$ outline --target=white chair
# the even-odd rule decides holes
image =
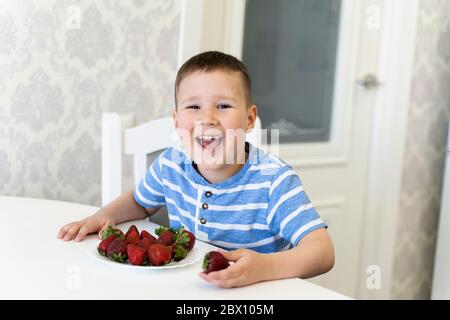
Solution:
[[[144,175],[147,167],[147,155],[166,149],[180,142],[174,129],[172,118],[168,117],[153,120],[139,126],[130,128],[132,124],[132,120],[120,116],[116,113],[104,113],[102,119],[102,206],[104,206],[122,194],[122,154],[132,155],[134,159],[134,181],[136,185]],[[258,117],[255,126],[251,133],[246,134],[246,140],[256,146],[260,146],[260,138],[261,122]]]

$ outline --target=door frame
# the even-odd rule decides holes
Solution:
[[[378,90],[375,104],[371,147],[369,163],[364,232],[361,256],[361,278],[367,281],[361,281],[357,297],[367,299],[391,299],[392,280],[395,255],[395,244],[398,225],[399,203],[401,192],[404,152],[410,103],[411,86],[416,43],[416,34],[420,0],[383,0],[383,11],[379,54],[378,75],[381,85]],[[374,265],[379,267],[381,279],[381,289],[367,290],[368,267]]]
[[[246,0],[216,0],[212,1],[204,0],[181,0],[177,63],[177,70],[189,58],[203,50],[203,38],[208,36],[208,30],[203,30],[203,25],[212,20],[207,20],[212,18],[217,27],[227,31],[221,37],[208,42],[216,44],[213,48],[209,47],[208,50],[215,50],[224,51],[235,56],[241,56],[242,50],[244,19]],[[206,16],[204,14],[205,9],[211,11],[215,12],[214,17]]]
[[[401,189],[404,147],[410,101],[411,83],[416,40],[416,31],[420,0],[382,0],[383,7],[380,40],[378,75],[381,85],[377,90],[373,120],[372,139],[367,176],[366,201],[362,234],[364,234],[360,255],[361,259],[358,292],[358,298],[371,299],[390,299],[395,253],[395,246],[399,208],[399,200]],[[205,36],[203,26],[205,19],[204,14],[205,0],[181,0],[180,24],[177,63],[178,68],[190,57],[202,51],[202,37]],[[208,50],[221,50],[240,57],[242,50],[242,35],[245,0],[229,0],[224,3],[215,4],[217,11],[223,12],[224,18],[217,22],[222,24],[224,30],[229,30],[222,38],[216,41],[217,46]],[[368,291],[366,282],[370,275],[366,271],[370,265],[379,267],[381,279],[381,288]]]

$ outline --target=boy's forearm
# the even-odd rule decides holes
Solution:
[[[296,247],[284,252],[280,252],[267,255],[269,267],[267,269],[266,280],[271,280],[297,277],[307,279],[327,272],[334,266],[334,252],[332,244],[328,239],[313,239],[304,241]]]
[[[99,210],[99,213],[105,214],[112,218],[115,222],[117,224],[128,221],[133,220],[143,219],[149,216],[148,215],[147,211],[136,202],[132,190],[124,193],[120,196],[104,207]]]

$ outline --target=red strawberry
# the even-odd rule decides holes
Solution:
[[[211,251],[205,255],[203,262],[203,270],[207,275],[209,272],[218,271],[226,268],[230,265],[229,263],[223,256],[220,252],[216,251]]]
[[[129,262],[133,265],[142,265],[144,262],[144,258],[145,260],[146,253],[145,249],[134,244],[128,244],[126,248],[127,248],[127,254]]]
[[[146,230],[142,230],[140,235],[141,239],[145,239],[146,238],[151,239],[156,241],[156,238],[147,231]]]
[[[127,232],[126,237],[125,239],[127,243],[138,244],[141,240],[141,239],[138,232],[136,230],[132,230],[129,232]]]
[[[196,238],[194,234],[187,230],[184,230],[183,233],[184,233],[189,237],[188,248],[189,252],[193,248],[195,244]]]
[[[110,245],[107,250],[107,255],[110,259],[115,261],[118,262],[125,262],[127,259],[127,250],[126,248],[127,244],[125,240],[117,238]]]
[[[125,235],[125,239],[131,232],[137,232],[135,233],[139,234],[139,231],[135,225],[131,225],[128,229]]]
[[[151,245],[155,243],[156,243],[156,239],[154,240],[149,238],[145,238],[141,240],[137,245],[143,248],[147,251],[150,246]]]
[[[162,244],[151,244],[148,250],[148,255],[149,261],[152,265],[159,266],[166,264],[172,259],[172,249],[170,246],[166,246]]]
[[[100,242],[97,249],[100,254],[104,256],[106,256],[108,248],[113,241],[117,238],[115,234],[112,234]]]
[[[175,233],[170,230],[165,230],[160,233],[158,240],[158,242],[164,245],[169,246],[174,242],[174,237]]]

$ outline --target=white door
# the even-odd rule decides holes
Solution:
[[[366,281],[360,266],[373,110],[377,86],[371,88],[370,78],[358,85],[358,79],[367,75],[377,75],[382,0],[247,0],[247,1],[187,1],[190,6],[190,20],[199,24],[190,26],[189,39],[184,39],[184,45],[179,57],[180,64],[185,58],[200,51],[218,49],[242,58],[249,68],[256,93],[254,97],[256,104],[258,104],[263,127],[280,128],[280,157],[294,167],[301,177],[309,196],[320,214],[328,224],[335,247],[336,263],[334,269],[327,274],[310,280],[322,286],[355,297],[361,281]],[[191,20],[194,11],[200,19]]]

